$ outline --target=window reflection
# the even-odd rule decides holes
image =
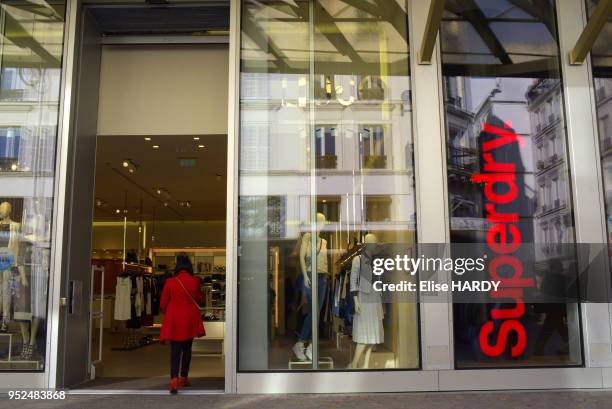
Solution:
[[[52,220],[55,153],[59,105],[62,50],[64,27],[64,1],[46,1],[42,2],[3,2],[0,6],[0,30],[2,34],[0,52],[0,286],[0,370],[29,371],[43,370],[45,359],[47,303],[50,254],[50,236]]]
[[[416,304],[384,304],[351,286],[351,276],[361,272],[359,261],[367,239],[381,248],[393,245],[409,250],[416,242],[411,122],[411,108],[406,9],[403,1],[381,0],[379,4],[321,0],[287,2],[242,1],[241,74],[239,316],[239,371],[413,368],[419,367]],[[272,213],[269,198],[282,198],[278,212]],[[272,235],[268,226],[280,224],[279,235]],[[364,308],[356,312],[356,299]],[[313,322],[319,336],[313,335]]]
[[[612,35],[612,22],[608,21],[605,25],[594,45],[591,54],[594,82],[594,86],[597,115],[602,171],[606,209],[608,237],[608,242],[612,244],[612,219],[610,216],[612,213],[612,47],[609,40]],[[586,2],[589,13],[592,13],[598,1],[587,0]]]
[[[447,168],[452,242],[487,243],[491,236],[491,228],[500,223],[495,214],[514,215],[501,223],[521,240],[523,274],[532,284],[526,291],[540,294],[554,280],[568,282],[576,277],[572,256],[562,252],[561,244],[575,242],[571,207],[557,35],[555,24],[554,2],[522,3],[503,0],[494,0],[486,2],[446,1],[441,33],[447,148]],[[518,297],[515,304],[500,304],[491,296],[491,304],[454,304],[455,359],[457,368],[523,366],[578,365],[582,363],[578,312],[576,304],[524,304]],[[506,309],[505,317],[499,318],[499,309]]]

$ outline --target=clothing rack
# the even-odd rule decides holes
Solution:
[[[128,351],[143,347],[158,342],[158,338],[150,334],[143,333],[143,328],[146,328],[153,323],[153,318],[156,314],[154,306],[156,297],[153,295],[159,296],[158,292],[152,290],[155,288],[161,292],[159,285],[154,283],[159,279],[153,274],[151,266],[140,265],[132,263],[124,264],[124,271],[118,275],[117,279],[129,279],[131,283],[131,289],[135,289],[133,280],[144,280],[142,288],[146,291],[140,294],[140,303],[138,308],[140,312],[134,316],[134,292],[130,294],[132,305],[132,317],[127,320],[120,319],[121,322],[125,322],[125,326],[121,341],[121,345],[111,349],[117,351]],[[150,308],[147,314],[142,303],[148,303],[147,308]],[[146,294],[149,297],[147,301]],[[117,301],[117,295],[115,300]]]

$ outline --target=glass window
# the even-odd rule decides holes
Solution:
[[[338,159],[336,153],[337,127],[330,125],[323,125],[315,127],[316,164],[317,169],[336,169],[338,165],[337,161]]]
[[[609,19],[598,37],[591,52],[591,57],[594,81],[596,109],[598,121],[598,126],[602,172],[603,177],[607,224],[608,242],[612,244],[612,122],[612,45],[610,40],[612,37],[612,23]],[[598,2],[591,0],[586,1],[590,16]]]
[[[243,0],[241,22],[239,217],[238,371],[246,371],[417,368],[419,364],[418,317],[415,302],[393,302],[361,289],[356,281],[370,269],[372,260],[363,256],[366,241],[382,252],[392,247],[407,252],[416,245],[414,184],[408,35],[406,7],[401,0],[380,0],[378,5],[368,2],[340,2],[333,0],[297,0],[288,2]],[[270,209],[269,197],[282,197],[282,216],[273,218]],[[270,223],[282,225],[271,232]]]
[[[489,293],[487,303],[453,304],[455,359],[457,368],[582,365],[578,304],[524,303],[522,293],[537,294],[545,292],[547,287],[571,280],[575,275],[572,260],[559,244],[575,242],[571,203],[568,196],[561,202],[559,192],[569,192],[568,171],[559,51],[554,2],[548,1],[533,3],[504,0],[492,0],[485,2],[446,2],[441,31],[442,62],[445,108],[451,239],[455,243],[473,243],[475,251],[484,251],[491,261],[498,256],[488,244],[510,236],[517,246],[504,260],[519,260],[514,269],[503,274],[522,274],[528,284],[503,300],[500,294]],[[495,235],[498,231],[513,232],[504,238]]]
[[[0,29],[2,33],[0,49],[0,287],[0,370],[31,371],[44,370],[46,343],[47,296],[48,292],[55,158],[59,104],[65,4],[62,0],[39,2],[3,2],[0,6]]]

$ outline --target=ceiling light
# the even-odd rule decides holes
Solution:
[[[156,190],[156,193],[160,196],[166,201],[170,199],[171,197],[170,193],[166,189],[162,187],[158,187]]]
[[[166,202],[165,202],[162,204],[166,207],[168,207],[168,203]]]
[[[153,145],[152,148],[155,149],[159,149],[159,145]]]
[[[151,137],[145,137],[144,140],[147,141],[151,141]]]
[[[195,141],[199,141],[200,139],[200,137],[195,137],[193,138]]]
[[[130,173],[134,173],[137,171],[138,167],[138,165],[131,160],[129,159],[124,159],[122,163],[123,168],[126,168],[129,172]]]
[[[116,215],[117,214],[121,213],[121,210],[120,209],[116,209],[115,213],[116,211]]]
[[[18,165],[15,163],[14,162],[11,166],[11,170],[14,171],[16,171],[18,169]]]
[[[197,146],[199,147],[198,148],[202,149],[203,147],[204,149],[205,145],[201,144]]]

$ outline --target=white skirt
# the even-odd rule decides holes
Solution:
[[[384,317],[383,308],[379,298],[367,293],[360,293],[360,312],[355,314],[353,320],[353,341],[362,344],[380,344],[384,342],[384,336],[383,319]]]

